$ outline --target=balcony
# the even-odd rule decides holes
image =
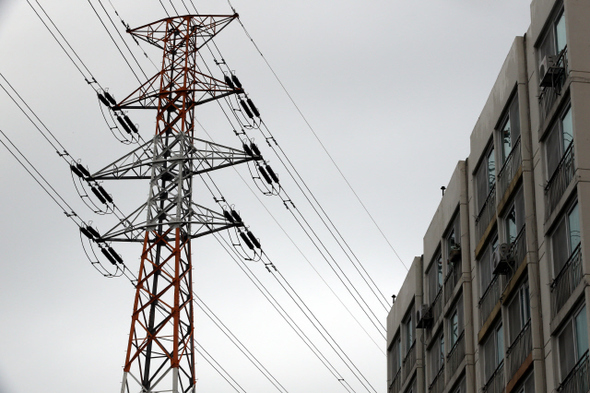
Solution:
[[[547,218],[551,214],[557,205],[573,178],[575,170],[573,140],[566,150],[557,168],[546,185],[545,190],[546,201],[545,210]]]
[[[444,376],[444,365],[442,365],[437,374],[428,388],[429,393],[442,393],[444,389],[445,385]]]
[[[580,282],[582,278],[582,257],[580,244],[578,245],[560,272],[551,284],[552,317],[555,317],[559,311],[564,305]]]
[[[567,47],[557,56],[553,66],[549,67],[541,83],[542,88],[539,97],[539,102],[541,121],[545,119],[550,112],[558,98],[560,97],[562,88],[565,83],[569,69],[567,53]]]
[[[503,166],[498,175],[498,194],[501,198],[507,190],[510,184],[514,178],[518,171],[521,165],[522,161],[522,157],[520,145],[520,138],[519,138],[512,149],[509,155],[506,159]]]
[[[403,360],[402,367],[402,383],[407,380],[411,373],[416,362],[416,342],[414,341],[410,349]]]
[[[496,208],[495,204],[496,200],[496,189],[495,184],[489,193],[479,214],[476,219],[476,231],[478,241],[484,235],[487,228],[490,223],[494,217]]]
[[[464,341],[465,332],[463,331],[459,336],[459,337],[451,349],[447,357],[447,365],[450,372],[450,376],[453,376],[457,370],[465,356],[465,339]]]
[[[590,389],[590,365],[588,352],[586,352],[573,369],[556,390],[561,393],[587,393]]]
[[[489,316],[497,303],[500,299],[500,283],[499,276],[495,275],[484,293],[480,299],[479,304],[480,311],[481,325],[483,326]]]
[[[515,374],[531,352],[532,352],[532,340],[530,324],[530,319],[508,349],[506,354],[507,360],[508,370],[510,378]]]
[[[444,291],[445,305],[451,298],[455,288],[458,282],[460,281],[462,272],[461,271],[462,269],[461,262],[460,260],[449,265],[450,270],[445,278],[444,287]]]
[[[504,365],[502,361],[496,369],[492,375],[488,380],[483,389],[484,392],[489,393],[500,393],[504,392],[505,388],[504,375]]]

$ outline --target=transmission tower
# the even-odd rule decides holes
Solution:
[[[260,158],[242,151],[195,138],[194,107],[243,91],[240,87],[197,71],[197,52],[210,40],[230,23],[238,15],[189,15],[168,18],[128,31],[135,37],[161,48],[163,52],[161,71],[116,105],[113,109],[155,109],[157,122],[154,138],[92,175],[92,179],[149,179],[149,194],[147,202],[102,236],[100,241],[143,242],[140,268],[138,276],[121,393],[149,392],[194,392],[196,382],[195,369],[191,240],[197,237],[235,227],[243,228],[243,223],[236,213],[227,220],[229,211],[215,212],[193,202],[193,177],[205,172]]]

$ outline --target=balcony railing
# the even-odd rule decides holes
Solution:
[[[587,351],[557,389],[558,392],[563,393],[587,393],[590,389],[590,365],[588,351]]]
[[[402,368],[398,369],[396,374],[388,388],[388,393],[399,393],[401,389],[402,384],[401,383],[401,369]]]
[[[433,301],[431,306],[433,319],[434,323],[436,323],[441,316],[443,311],[443,307],[444,305],[442,299],[443,298],[442,293],[442,288],[441,286],[434,300]]]
[[[479,304],[480,311],[481,325],[483,325],[491,313],[494,308],[496,304],[500,299],[500,283],[499,276],[495,275],[484,293],[480,299]]]
[[[546,216],[549,216],[557,205],[574,176],[575,168],[574,157],[573,140],[566,150],[556,170],[552,175],[545,188],[546,204]]]
[[[452,296],[455,288],[457,284],[460,280],[462,272],[462,265],[460,260],[449,265],[450,270],[445,279],[444,287],[444,291],[445,305]]]
[[[567,48],[565,48],[556,59],[554,67],[551,68],[552,73],[552,77],[548,86],[542,87],[539,97],[539,101],[541,121],[545,119],[551,110],[561,93],[561,90],[566,80],[569,69],[567,53]]]
[[[526,228],[524,225],[514,240],[513,240],[511,248],[511,252],[514,257],[515,267],[515,271],[525,258],[527,250],[526,243]]]
[[[488,380],[483,389],[484,392],[489,393],[501,393],[505,390],[504,373],[504,365],[502,361],[497,367],[493,374]]]
[[[445,385],[444,376],[444,364],[443,364],[437,374],[434,378],[428,389],[429,393],[442,393],[444,389]]]
[[[465,332],[463,331],[451,349],[447,357],[447,365],[450,372],[450,376],[454,375],[461,363],[465,356],[465,344],[464,340]]]
[[[560,272],[551,284],[552,316],[554,317],[567,301],[576,287],[581,282],[582,276],[582,257],[580,244],[578,245]]]
[[[498,194],[501,198],[505,193],[521,165],[522,161],[522,157],[520,145],[520,137],[516,142],[509,155],[506,159],[502,168],[498,174]]]
[[[416,345],[415,341],[414,341],[410,349],[403,360],[402,367],[402,384],[408,378],[416,362]]]
[[[509,376],[510,378],[515,374],[531,352],[532,352],[532,339],[530,325],[530,319],[511,345],[506,354],[508,367]]]
[[[489,193],[479,214],[476,219],[476,227],[477,237],[478,241],[484,234],[488,226],[492,219],[495,215],[496,203],[496,189],[495,184]]]

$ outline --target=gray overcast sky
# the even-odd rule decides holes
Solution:
[[[469,136],[515,36],[524,34],[529,24],[529,0],[309,1],[231,0],[244,25],[320,139],[407,266],[422,249],[422,239],[457,161],[468,156]],[[83,252],[77,228],[1,146],[0,163],[2,226],[0,240],[0,393],[119,391],[132,306],[133,288],[124,278],[106,280],[91,267]],[[347,186],[238,23],[233,23],[216,40],[226,62],[238,75],[277,140],[387,299],[400,288],[406,271]],[[0,0],[0,71],[72,155],[95,171],[130,150],[111,137],[94,93],[25,1]],[[378,392],[386,391],[385,343],[288,213],[279,198],[250,192],[255,186],[246,167],[213,175],[224,195],[239,210],[270,258]],[[195,290],[200,297],[289,392],[342,392],[346,391],[289,328],[214,239],[194,240]],[[139,86],[86,0],[39,1],[100,84],[120,99]],[[115,217],[95,215],[80,202],[67,166],[0,89],[0,127],[82,217],[104,230],[115,224]],[[260,393],[277,391],[199,310],[196,316],[196,339],[246,391]],[[256,129],[251,132],[299,209],[308,218],[356,287],[371,300],[354,268],[323,230],[307,204]],[[317,344],[356,392],[366,391],[308,324],[262,265],[249,262],[253,272]],[[112,5],[132,28],[167,16],[158,0],[102,0],[108,12],[114,17]],[[196,112],[214,141],[239,147],[240,143],[221,114],[205,106]],[[145,202],[148,183],[103,184],[125,212]],[[235,392],[200,355],[197,366],[199,392]],[[232,13],[227,1],[194,1],[200,13]],[[143,138],[149,138],[154,128],[153,112],[128,114],[139,124]],[[116,246],[130,268],[137,270],[140,248]],[[156,70],[132,41],[125,37],[149,76]],[[211,194],[199,188],[196,200],[213,208]],[[321,280],[325,280],[363,327],[360,327]],[[385,324],[386,310],[369,299],[378,318]],[[158,65],[159,51],[144,45],[144,49]],[[283,227],[298,248],[292,244],[275,221]],[[183,0],[173,0],[174,5],[183,10]],[[162,1],[171,13],[170,0]],[[89,1],[101,11],[98,0]]]

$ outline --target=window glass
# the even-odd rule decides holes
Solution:
[[[522,289],[519,294],[520,298],[521,308],[521,316],[523,323],[523,328],[530,319],[530,305],[529,290],[528,283],[525,283]]]
[[[555,25],[556,44],[557,48],[556,54],[558,54],[565,48],[567,44],[566,39],[566,30],[564,13],[562,12]]]
[[[576,357],[573,350],[574,348],[574,336],[573,327],[570,321],[565,326],[558,339],[559,351],[560,366],[561,378],[562,380],[567,376],[569,372],[574,366],[576,361],[575,360]]]
[[[505,124],[504,125],[501,132],[502,140],[502,150],[503,160],[505,161],[508,157],[512,149],[513,144],[512,143],[511,133],[510,118],[508,117]]]
[[[585,305],[575,318],[576,339],[577,353],[577,361],[588,351],[588,336],[586,314],[586,310]]]
[[[492,148],[488,156],[487,164],[488,172],[488,187],[487,191],[488,193],[491,191],[495,184],[495,171],[496,167],[495,164],[495,160],[494,149]]]
[[[439,364],[439,370],[444,366],[445,350],[444,340],[444,336],[445,335],[441,334],[440,340],[439,357],[440,355]]]
[[[405,353],[408,353],[411,348],[412,345],[414,340],[413,333],[413,323],[411,315],[409,315],[404,325],[405,327]]]
[[[513,243],[517,236],[518,235],[516,219],[516,214],[515,207],[513,206],[506,217],[506,239],[508,243]]]
[[[570,249],[570,255],[580,243],[580,226],[578,210],[578,204],[576,203],[569,213],[568,218],[569,229]]]
[[[499,365],[500,363],[504,358],[504,342],[503,331],[503,327],[504,326],[500,325],[496,332],[497,336],[497,348],[496,346],[497,352],[497,360],[496,365]]]
[[[443,283],[443,270],[442,261],[442,257],[439,253],[439,255],[437,263],[437,271],[438,279],[437,286],[438,284],[438,289],[439,291],[442,287]]]
[[[458,340],[459,332],[459,321],[457,311],[455,311],[450,319],[450,341],[449,345],[450,349],[453,347]]]
[[[551,131],[545,143],[546,149],[547,164],[547,168],[548,178],[550,178],[556,170],[561,158],[562,154],[560,144],[561,135],[559,130],[559,126],[560,125],[556,124]]]
[[[573,125],[572,120],[571,107],[570,106],[563,116],[561,120],[562,125],[563,143],[563,154],[573,140]]]
[[[568,239],[566,224],[565,220],[562,219],[552,236],[552,245],[554,268],[554,276],[556,277],[562,269],[566,262],[569,256],[568,247],[567,243]]]
[[[498,240],[496,235],[493,241],[489,243],[482,255],[479,265],[480,269],[481,291],[480,296],[482,296],[492,281],[493,277],[493,263],[492,265],[493,252],[497,249],[498,245]]]

